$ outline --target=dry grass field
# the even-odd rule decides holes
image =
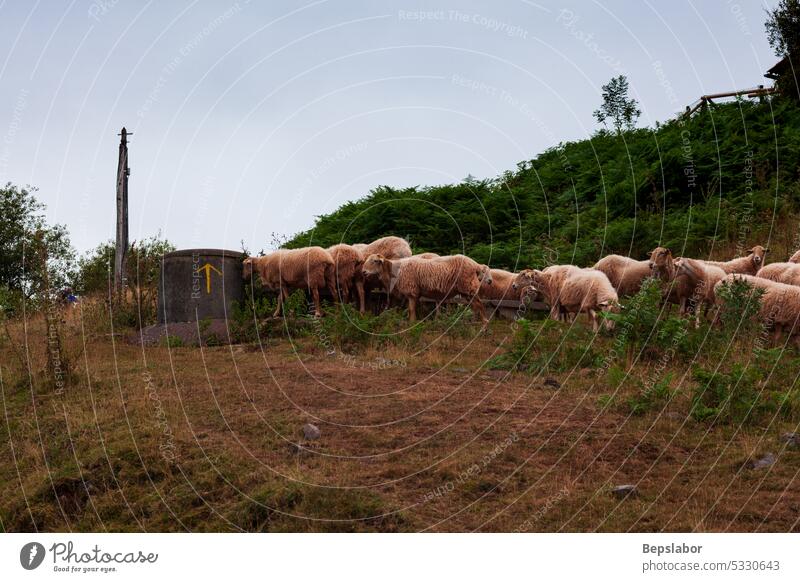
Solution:
[[[485,328],[471,321],[408,330],[399,318],[393,333],[403,341],[370,341],[340,349],[331,314],[320,323],[308,322],[303,334],[287,320],[270,323],[274,332],[258,341],[228,346],[184,347],[168,341],[157,347],[142,347],[127,329],[113,334],[101,311],[74,311],[67,320],[67,351],[74,358],[72,375],[63,392],[46,379],[42,321],[10,321],[1,341],[0,524],[4,531],[724,531],[800,531],[800,451],[781,441],[781,435],[797,430],[796,411],[777,408],[747,422],[699,420],[692,414],[692,367],[751,357],[742,345],[706,346],[716,332],[707,327],[697,332],[691,355],[654,349],[648,358],[637,360],[626,377],[625,357],[614,353],[614,334],[592,334],[583,320],[572,325],[534,320],[527,329],[536,339],[529,347],[538,364],[504,367],[496,364],[521,340],[518,326],[498,319]],[[791,390],[798,371],[796,351],[789,347],[761,389]],[[611,494],[612,487],[636,484],[636,494],[620,499]],[[320,427],[321,438],[306,441],[301,430],[307,422]],[[752,464],[771,452],[776,462],[761,468]],[[641,391],[655,373],[657,390]]]

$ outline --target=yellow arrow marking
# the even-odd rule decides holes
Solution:
[[[198,273],[204,270],[206,279],[207,294],[211,294],[211,270],[222,276],[223,274],[222,272],[207,262],[206,264],[201,267],[197,269]]]

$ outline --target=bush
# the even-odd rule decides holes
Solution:
[[[736,363],[728,373],[717,370],[708,370],[698,367],[693,370],[693,378],[697,384],[693,392],[691,416],[697,420],[739,424],[753,421],[770,408],[769,404],[760,398],[760,391],[758,387],[762,374],[758,368]]]
[[[732,337],[738,330],[745,334],[751,334],[757,331],[759,327],[758,315],[764,290],[753,286],[745,280],[738,279],[722,285],[718,288],[717,294],[722,300],[722,305],[719,314],[720,321],[724,330]]]

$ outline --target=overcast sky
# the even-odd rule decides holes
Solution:
[[[114,202],[118,133],[123,124],[130,132],[130,238],[140,239],[160,231],[177,246],[239,248],[242,239],[250,249],[269,248],[270,232],[289,235],[313,225],[314,216],[332,211],[346,201],[360,198],[379,185],[431,185],[462,180],[466,176],[493,177],[559,142],[586,138],[597,129],[591,113],[599,106],[601,85],[617,74],[626,74],[643,111],[639,126],[667,119],[703,94],[751,87],[767,82],[762,73],[776,61],[764,36],[765,4],[756,0],[652,1],[390,1],[142,2],[128,0],[0,1],[0,181],[38,187],[50,220],[68,225],[74,245],[82,252],[114,236]]]

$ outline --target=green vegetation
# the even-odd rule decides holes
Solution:
[[[712,106],[686,121],[674,120],[652,129],[638,129],[617,134],[602,130],[587,140],[560,144],[494,179],[480,180],[469,179],[459,184],[398,189],[386,185],[375,189],[367,196],[319,218],[313,228],[294,237],[286,246],[365,241],[392,234],[409,237],[415,252],[463,253],[492,266],[516,269],[558,263],[590,265],[609,252],[643,258],[658,244],[671,247],[677,255],[705,256],[716,244],[729,248],[765,241],[776,219],[797,211],[800,197],[796,168],[800,167],[800,106],[789,100],[775,99],[762,103],[746,101]],[[791,241],[772,238],[773,257],[791,247]]]

